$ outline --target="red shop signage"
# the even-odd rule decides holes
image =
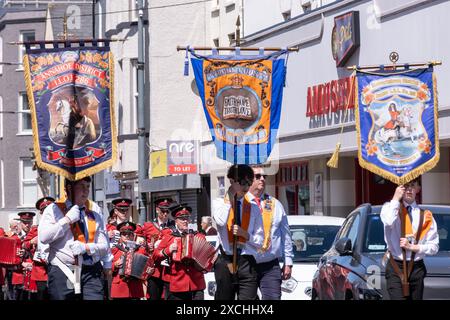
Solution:
[[[354,109],[354,90],[350,93],[351,84],[353,77],[348,77],[337,80],[334,80],[330,82],[310,87],[308,87],[307,96],[307,103],[306,116],[309,117],[325,115],[337,112],[345,109],[349,96],[351,94],[349,105],[349,109]]]

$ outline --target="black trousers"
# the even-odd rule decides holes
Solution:
[[[104,300],[104,290],[103,283],[104,281],[103,268],[100,262],[98,262],[91,266],[83,265],[81,272],[81,295],[83,300]],[[48,274],[48,288],[50,300],[79,300],[79,297],[75,293],[74,289],[67,286],[68,278],[59,267],[53,265],[49,265]]]
[[[168,296],[168,300],[185,300],[189,301],[194,300],[204,300],[204,292],[201,290],[197,290],[199,291],[179,292],[169,292]]]
[[[161,300],[163,292],[164,292],[164,299],[167,299],[169,290],[169,283],[162,280],[163,279],[153,277],[149,277],[147,281],[147,291],[150,296],[149,300]]]
[[[47,300],[49,299],[48,290],[47,281],[36,281],[37,287],[38,292],[34,295],[34,299],[40,301]]]
[[[423,260],[419,260],[414,262],[412,271],[411,272],[409,280],[409,285],[410,297],[404,297],[403,294],[401,280],[397,274],[392,266],[389,260],[386,267],[385,279],[386,277],[387,290],[389,294],[391,300],[423,300],[424,283],[424,279],[427,273],[427,271]],[[403,272],[403,262],[401,261],[393,260],[398,266],[401,272]]]
[[[236,294],[238,300],[256,300],[257,296],[257,287],[258,289],[256,266],[256,262],[254,257],[250,255],[239,255],[237,260],[238,270],[236,274],[232,275],[227,265],[232,262],[232,256],[220,254],[215,264],[214,269],[216,284],[217,287],[215,295],[215,300],[235,300]]]

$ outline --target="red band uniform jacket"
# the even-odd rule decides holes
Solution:
[[[177,229],[167,229],[172,231],[170,232],[164,233],[161,242],[158,247],[154,252],[153,257],[155,261],[160,261],[167,258],[169,255],[170,259],[170,282],[169,290],[172,292],[186,292],[204,290],[206,286],[203,272],[197,270],[192,263],[176,262],[171,260],[171,255],[169,251],[169,246],[174,242],[176,237],[180,237],[181,235]],[[202,234],[198,234],[202,237],[206,237]]]

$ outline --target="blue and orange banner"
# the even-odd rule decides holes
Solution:
[[[191,60],[199,93],[201,97],[205,113],[212,137],[215,144],[218,157],[232,163],[241,164],[256,164],[266,162],[271,152],[277,136],[279,125],[281,110],[283,88],[285,79],[285,60],[279,57],[287,52],[283,50],[270,55],[246,56],[237,55],[227,56],[216,55],[200,56],[191,52],[194,56]]]
[[[399,71],[358,72],[356,90],[357,94],[356,123],[358,138],[358,156],[361,167],[365,168],[397,184],[404,184],[414,179],[435,166],[439,160],[438,109],[436,82],[432,67],[420,69]]]
[[[88,47],[81,46],[77,48],[27,49],[24,58],[25,79],[28,99],[31,111],[35,153],[37,165],[41,168],[50,172],[61,175],[71,180],[77,180],[96,173],[112,165],[115,161],[117,144],[114,116],[113,85],[114,65],[113,58],[108,46],[102,47],[98,46]]]

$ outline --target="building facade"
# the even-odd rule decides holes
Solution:
[[[7,228],[9,220],[16,216],[17,212],[27,210],[35,210],[34,206],[37,199],[44,195],[56,196],[56,187],[58,180],[54,176],[36,168],[33,161],[33,142],[30,110],[26,93],[23,70],[22,59],[25,51],[24,46],[8,44],[14,42],[24,42],[28,41],[57,39],[62,36],[63,24],[63,16],[67,16],[67,24],[68,34],[74,37],[84,38],[91,35],[92,30],[91,17],[87,14],[92,12],[91,3],[85,0],[77,1],[58,0],[60,1],[4,1],[0,16],[0,226]]]
[[[273,157],[279,161],[279,170],[270,182],[273,192],[284,204],[290,214],[311,214],[345,216],[356,206],[365,202],[381,204],[391,198],[395,187],[392,183],[361,168],[357,160],[357,142],[353,108],[346,118],[343,108],[318,115],[308,112],[308,89],[337,80],[343,82],[344,94],[350,89],[346,80],[351,74],[344,66],[388,64],[390,52],[396,51],[400,57],[399,63],[424,62],[442,59],[443,65],[435,67],[439,105],[439,123],[440,161],[436,167],[422,176],[422,187],[421,199],[422,203],[450,204],[449,150],[450,142],[450,95],[447,89],[450,79],[449,51],[445,43],[448,21],[445,17],[450,13],[450,1],[361,1],[343,0],[330,3],[320,8],[244,37],[245,46],[260,47],[268,46],[273,47],[299,46],[299,53],[290,53],[279,133],[278,153]],[[332,34],[335,17],[352,11],[359,12],[360,45],[343,67],[337,67],[332,52]],[[331,169],[325,165],[335,149],[343,125],[343,134],[340,140],[342,144],[338,169]],[[216,177],[211,175],[212,188],[219,188],[214,183]]]

